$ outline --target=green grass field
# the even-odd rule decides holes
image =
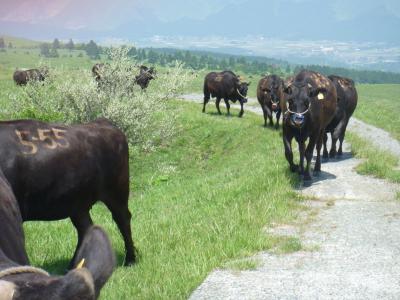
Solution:
[[[399,115],[400,109],[400,84],[364,84],[362,85],[357,85],[357,88],[359,96],[359,101],[354,116],[365,122],[383,129],[391,133],[392,136],[398,140],[400,140],[400,119]]]
[[[249,113],[243,118],[220,116],[213,113],[202,114],[200,105],[172,100],[170,109],[178,115],[176,135],[170,142],[153,152],[145,153],[131,153],[131,189],[130,208],[133,214],[132,227],[134,240],[140,252],[139,261],[134,267],[121,267],[124,250],[122,239],[107,209],[101,204],[96,205],[91,212],[95,223],[105,227],[117,252],[119,266],[102,292],[102,299],[185,299],[202,281],[214,268],[251,269],[257,267],[257,261],[245,259],[250,255],[275,246],[282,253],[299,250],[299,242],[268,236],[263,229],[271,222],[288,222],[294,219],[297,211],[301,206],[301,200],[292,188],[298,184],[298,177],[289,172],[285,161],[279,132],[261,127],[260,117]],[[52,222],[29,222],[24,224],[27,248],[32,264],[58,274],[63,274],[74,251],[76,240],[75,230],[69,220]],[[36,50],[16,49],[0,53],[0,106],[4,109],[8,104],[9,94],[18,92],[18,88],[11,79],[15,67],[36,67],[40,59]],[[86,57],[78,57],[74,50],[70,55],[45,61],[46,65],[74,72],[79,68],[90,68],[94,62]]]
[[[299,198],[292,189],[297,183],[297,176],[290,174],[282,151],[281,140],[277,131],[261,128],[258,116],[247,114],[245,118],[218,116],[214,114],[202,114],[198,105],[176,101],[171,103],[179,113],[179,132],[170,144],[152,153],[131,156],[131,172],[132,184],[130,208],[133,213],[132,225],[135,242],[140,252],[140,259],[137,265],[129,268],[119,267],[101,294],[103,299],[186,299],[212,269],[228,264],[231,260],[247,256],[274,246],[279,242],[263,232],[263,227],[272,222],[285,222],[293,219],[295,208],[300,206]],[[33,264],[54,272],[63,272],[75,246],[75,232],[69,220],[49,223],[39,222],[25,224],[28,252]],[[96,224],[101,224],[110,234],[121,265],[123,254],[123,243],[109,213],[103,205],[96,205],[91,212]],[[287,251],[288,243],[282,243],[283,251]]]
[[[245,258],[259,251],[277,247],[277,254],[301,250],[301,243],[296,239],[281,239],[266,235],[263,229],[272,222],[290,222],[302,206],[300,197],[293,191],[293,187],[299,185],[298,176],[290,173],[284,156],[280,132],[261,127],[262,118],[247,112],[242,119],[236,117],[237,112],[233,112],[234,117],[219,116],[212,110],[206,114],[201,114],[201,105],[177,101],[170,102],[171,110],[178,114],[176,135],[169,143],[150,153],[131,153],[131,191],[130,208],[133,214],[132,227],[134,240],[140,252],[139,263],[129,268],[121,267],[124,249],[122,240],[109,212],[102,204],[96,205],[91,212],[95,223],[104,227],[110,235],[118,256],[119,266],[102,292],[102,299],[185,299],[214,268],[251,269],[257,267],[257,261]],[[34,265],[59,274],[64,273],[75,247],[77,233],[69,220],[53,222],[30,222],[25,224],[28,253]],[[399,119],[393,118],[399,103],[394,103],[399,86],[359,85],[360,102],[355,115],[368,123],[385,128],[395,135],[399,133]],[[36,67],[40,59],[37,49],[8,49],[0,54],[0,110],[8,105],[8,95],[18,90],[12,80],[12,74],[16,67]],[[94,62],[85,56],[78,57],[79,52],[61,50],[60,57],[42,61],[47,65],[79,73],[79,69],[90,69]],[[201,71],[185,92],[202,93],[204,75],[209,71]],[[261,76],[237,73],[252,82],[248,96],[255,97],[256,86]],[[385,165],[360,170],[367,173],[373,170],[380,172]],[[377,117],[375,103],[380,98],[379,110],[384,116]],[[384,173],[382,177],[393,176],[392,180],[398,180],[395,173]],[[361,140],[354,149],[362,149],[364,145]],[[361,153],[357,155],[372,156],[370,152]],[[27,48],[30,43],[19,41]]]

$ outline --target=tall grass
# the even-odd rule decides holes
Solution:
[[[379,178],[388,179],[394,182],[400,183],[400,173],[399,166],[400,162],[399,158],[388,152],[379,149],[367,141],[353,133],[350,132],[346,133],[346,138],[351,144],[351,148],[352,152],[356,157],[364,159],[364,160],[361,164],[357,166],[356,170],[361,174],[367,175],[371,175]]]

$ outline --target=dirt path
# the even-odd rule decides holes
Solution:
[[[214,270],[192,295],[190,299],[375,299],[400,299],[400,201],[396,200],[396,193],[400,191],[400,186],[370,177],[358,175],[353,169],[360,161],[350,155],[349,145],[345,144],[345,153],[343,159],[330,161],[322,165],[322,174],[317,178],[313,178],[313,183],[310,187],[302,188],[299,192],[313,200],[305,202],[309,208],[309,214],[302,217],[298,224],[282,224],[270,230],[272,234],[299,237],[305,249],[314,249],[314,251],[301,251],[290,254],[281,255],[265,252],[257,256],[262,263],[255,271],[242,271]],[[400,145],[385,132],[354,119],[348,128],[361,136],[367,137],[375,133],[379,134],[379,146],[400,155]],[[201,95],[185,95],[184,99],[200,101]],[[261,111],[257,106],[244,108],[260,115]]]

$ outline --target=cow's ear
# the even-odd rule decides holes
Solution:
[[[93,278],[97,297],[100,291],[100,290],[111,275],[116,265],[116,258],[109,239],[105,231],[98,226],[92,226],[86,233],[74,261],[75,266],[88,268]]]
[[[323,94],[325,96],[327,92],[327,89],[325,88],[313,88],[309,90],[309,96],[311,97],[315,97],[319,95],[319,94]]]
[[[251,82],[250,82],[246,84],[248,85],[246,86],[250,86]]]
[[[285,94],[286,92],[286,94],[291,95],[292,94],[292,90],[291,86],[283,86],[283,90]]]

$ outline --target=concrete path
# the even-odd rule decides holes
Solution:
[[[298,237],[305,249],[315,249],[311,251],[301,251],[290,254],[280,255],[266,252],[257,255],[261,262],[260,266],[255,271],[242,271],[214,270],[192,295],[190,299],[400,299],[400,201],[396,199],[396,193],[400,192],[400,186],[370,177],[358,175],[353,169],[361,162],[351,156],[349,145],[345,143],[344,148],[345,152],[341,160],[332,160],[322,164],[322,174],[313,180],[313,184],[298,191],[312,200],[306,201],[310,215],[306,216],[296,224],[281,224],[269,230],[271,234]],[[371,135],[379,134],[379,146],[386,145],[382,148],[400,155],[400,144],[382,130],[353,119],[348,128],[366,139]],[[184,99],[201,103],[202,95],[184,95]],[[263,114],[258,106],[247,106],[244,111],[252,111],[258,114]],[[312,222],[304,222],[304,218],[310,218],[312,215]],[[207,109],[216,109],[209,104]]]

